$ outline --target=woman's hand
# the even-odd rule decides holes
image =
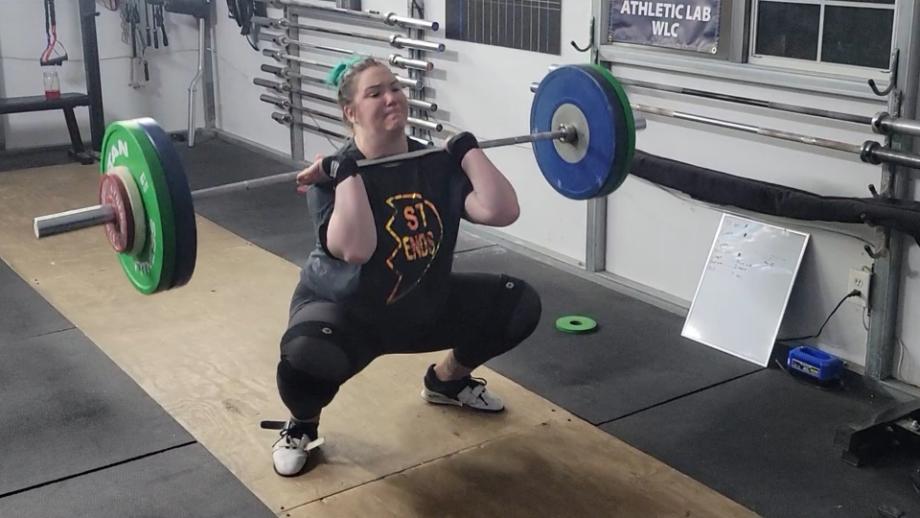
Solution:
[[[312,164],[297,174],[296,179],[297,185],[303,187],[313,185],[330,181],[331,179],[325,172],[323,166],[323,156],[318,154],[314,158]]]

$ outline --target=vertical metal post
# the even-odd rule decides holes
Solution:
[[[6,150],[6,129],[8,117],[4,115],[0,117],[0,151]],[[0,98],[5,97],[5,85],[3,77],[3,68],[4,67],[0,66]],[[0,55],[2,55],[2,48],[0,48]]]
[[[870,328],[867,346],[865,376],[878,380],[891,377],[897,348],[897,324],[900,311],[899,290],[903,280],[902,267],[905,250],[903,237],[900,233],[885,230],[885,239],[889,250],[876,261],[874,267],[874,279],[870,289]],[[897,83],[889,98],[888,112],[904,118],[915,118],[917,113],[917,99],[920,88],[920,8],[918,0],[904,2],[898,17],[896,48],[900,55],[897,76]],[[903,168],[886,164],[883,168],[881,183],[881,192],[884,197],[903,198],[909,194],[909,172]],[[889,139],[890,145],[894,150],[911,151],[915,146],[915,138],[903,135],[891,135]]]
[[[606,248],[607,226],[607,197],[587,200],[587,209],[586,244],[585,269],[589,272],[600,272],[606,270]]]
[[[214,74],[214,58],[215,54],[214,49],[215,42],[214,33],[214,29],[216,17],[216,8],[213,1],[209,5],[209,16],[206,24],[205,45],[207,56],[204,67],[204,84],[202,96],[204,106],[205,124],[205,129],[212,129],[216,128],[216,94]]]
[[[586,223],[586,237],[585,270],[593,273],[606,271],[607,217],[607,197],[588,200],[586,207],[587,212]],[[595,0],[593,6],[594,21],[590,24],[593,30],[590,57],[592,63],[597,63],[599,58],[599,45],[603,23],[603,6],[598,4],[606,4],[606,2],[599,2]]]
[[[89,112],[92,146],[92,150],[96,152],[100,151],[105,128],[104,114],[102,99],[102,87],[99,62],[99,58],[95,18],[97,14],[94,0],[79,0],[80,19],[87,94],[90,99]]]
[[[418,80],[421,86],[419,89],[409,89],[409,95],[411,99],[423,99],[425,90],[425,75],[423,71],[412,69],[408,69],[408,74],[411,79]],[[424,18],[424,11],[418,11],[425,8],[424,0],[407,0],[407,12],[409,17],[413,17]],[[431,134],[430,130],[414,127],[410,128],[412,136],[431,141]],[[406,33],[408,38],[424,40],[426,32],[420,29],[407,28]],[[428,111],[410,107],[410,116],[424,120],[428,119]],[[423,60],[425,55],[422,51],[410,48],[408,51],[410,59]]]
[[[305,157],[304,142],[304,130],[302,126],[296,123],[290,125],[291,153],[291,158],[296,161],[304,161]],[[285,6],[283,10],[283,15],[294,24],[299,24],[299,16],[289,6]],[[298,108],[303,108],[303,103],[301,96],[292,93],[288,96],[292,106]],[[299,30],[295,28],[289,28],[286,32],[287,37],[292,41],[299,41]],[[298,46],[294,45],[288,45],[286,52],[291,55],[300,57],[300,50]],[[294,92],[301,89],[301,82],[299,79],[287,78]],[[290,113],[295,122],[303,122],[302,111],[293,109]]]

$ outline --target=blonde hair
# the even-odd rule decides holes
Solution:
[[[347,60],[343,60],[332,69],[327,78],[327,83],[337,87],[337,101],[342,111],[342,116],[343,122],[351,128],[352,124],[345,113],[345,107],[349,105],[354,101],[356,80],[363,71],[376,66],[386,66],[374,57],[364,57],[358,56]]]

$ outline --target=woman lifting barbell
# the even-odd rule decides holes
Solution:
[[[316,247],[307,260],[291,300],[289,326],[282,338],[277,380],[280,396],[293,416],[283,426],[272,453],[276,473],[287,477],[299,474],[304,468],[310,450],[322,443],[317,432],[321,410],[331,402],[341,385],[383,354],[429,352],[451,348],[444,358],[425,372],[421,396],[430,403],[454,405],[493,413],[504,409],[503,400],[488,390],[484,379],[471,376],[473,369],[518,345],[533,332],[541,316],[541,301],[535,290],[523,280],[500,274],[452,273],[452,261],[461,218],[483,225],[506,226],[517,220],[519,208],[514,188],[479,148],[474,135],[464,132],[448,140],[447,153],[434,153],[416,160],[358,170],[357,160],[378,158],[420,149],[421,145],[405,136],[408,102],[394,75],[381,62],[368,58],[340,64],[329,77],[338,87],[338,101],[354,137],[333,156],[318,158],[297,176],[299,184],[311,186],[306,193],[317,235]]]

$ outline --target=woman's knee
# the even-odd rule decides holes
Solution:
[[[526,281],[509,277],[506,286],[511,285],[516,292],[516,300],[511,306],[505,322],[505,331],[504,338],[510,344],[515,345],[523,341],[532,334],[540,320],[542,312],[542,304],[538,292]]]
[[[341,333],[330,324],[325,322],[308,321],[295,324],[284,334],[281,343],[281,359],[300,374],[318,382],[327,383],[342,383],[351,377],[355,368],[342,343]]]

